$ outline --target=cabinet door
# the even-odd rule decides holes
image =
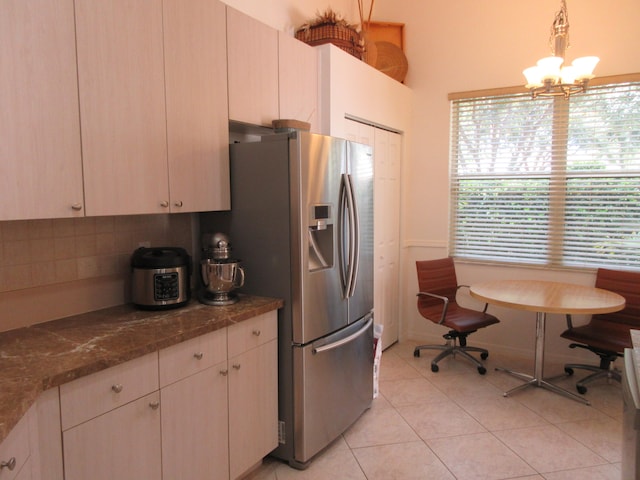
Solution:
[[[161,455],[159,391],[148,395],[63,432],[65,476],[65,480],[142,480],[150,480],[161,479]]]
[[[169,181],[172,212],[185,212],[226,210],[230,209],[230,191],[228,145],[228,121],[225,5],[215,0],[164,0],[164,37]]]
[[[277,340],[274,339],[242,354],[229,359],[229,442],[230,478],[235,479],[258,462],[278,445],[277,428],[278,424],[277,365]]]
[[[76,15],[79,89],[86,213],[93,216],[98,215],[138,214],[168,212],[168,182],[162,18],[162,0],[151,0],[136,2],[125,0],[96,1],[88,0],[75,0]]]
[[[311,132],[319,132],[318,93],[318,55],[316,49],[282,32],[278,32],[279,60],[279,87],[280,117],[284,119],[295,119],[311,123]]]
[[[229,102],[229,119],[256,125],[271,126],[272,120],[279,118],[278,105],[278,49],[277,30],[270,27],[230,7],[227,7],[227,35]]]
[[[163,478],[175,480],[207,479],[212,480],[225,480],[229,479],[228,447],[227,366],[226,361],[170,385],[161,390],[162,411],[162,460]],[[251,437],[251,430],[244,430],[245,437]]]
[[[37,2],[20,0],[3,0],[0,4],[0,103],[0,190],[2,194],[0,205],[0,220],[82,216],[83,197],[75,42],[73,0],[42,0]]]

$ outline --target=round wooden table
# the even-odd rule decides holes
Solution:
[[[614,312],[623,309],[625,305],[625,298],[615,293],[598,288],[564,283],[533,280],[501,280],[475,284],[470,287],[470,293],[472,297],[487,303],[536,313],[536,336],[534,372],[533,376],[501,368],[496,368],[527,381],[527,382],[504,393],[505,396],[530,386],[541,387],[587,404],[590,404],[585,398],[546,381],[543,376],[546,313],[569,314],[594,314]]]

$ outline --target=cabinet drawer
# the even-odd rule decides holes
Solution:
[[[169,347],[159,351],[159,363],[160,385],[162,387],[194,374],[218,363],[224,362],[227,357],[226,329],[223,328]]]
[[[158,356],[155,352],[133,360],[75,380],[60,387],[61,417],[62,430],[65,430],[152,392],[158,390]]]
[[[18,423],[0,445],[0,462],[6,462],[6,467],[0,469],[0,480],[12,480],[18,475],[25,464],[30,454],[28,426],[28,418],[31,412],[28,412]]]
[[[269,341],[277,337],[277,311],[272,311],[234,325],[228,327],[228,356],[232,357],[238,354],[256,347]]]

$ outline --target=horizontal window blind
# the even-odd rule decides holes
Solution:
[[[453,256],[489,261],[555,266],[640,268],[640,81],[590,87],[586,93],[566,98],[560,97],[531,99],[529,94],[509,94],[452,100],[451,116],[451,188],[450,251]]]

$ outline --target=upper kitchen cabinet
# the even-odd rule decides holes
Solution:
[[[279,38],[279,89],[280,117],[284,119],[294,119],[311,123],[311,132],[319,132],[318,95],[318,54],[316,49],[282,32],[278,32]]]
[[[0,220],[82,216],[83,200],[82,172],[79,125],[73,0],[43,0],[36,2],[20,0],[3,0],[0,4],[0,84],[0,186],[3,200],[0,204]]]
[[[229,119],[255,125],[271,126],[273,120],[280,118],[278,96],[278,31],[230,7],[227,7],[228,88],[229,98]]]
[[[228,111],[227,94],[226,31],[225,6],[221,2],[209,0],[164,0],[164,27],[166,96],[170,206],[171,212],[183,212],[225,210],[230,208]]]
[[[76,0],[78,71],[86,210],[86,215],[109,215],[155,213],[168,212],[169,202],[167,168],[167,152],[162,17],[163,13],[162,0],[149,0],[142,2]]]

